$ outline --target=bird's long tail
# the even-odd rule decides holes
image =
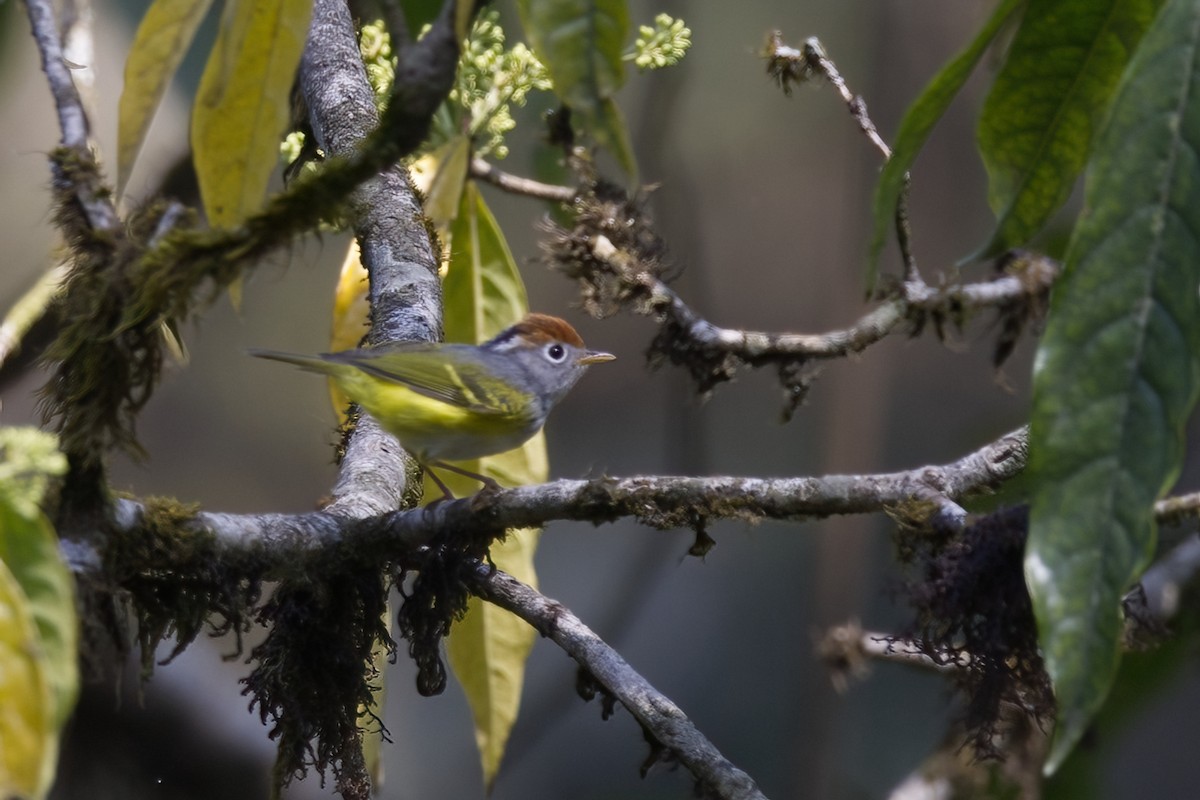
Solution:
[[[292,364],[306,370],[327,375],[336,371],[338,365],[318,356],[307,355],[259,349],[249,349],[248,353],[253,356]]]

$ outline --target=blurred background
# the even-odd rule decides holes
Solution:
[[[693,49],[680,67],[630,79],[621,96],[655,218],[680,274],[674,285],[694,308],[718,325],[814,333],[848,326],[869,308],[862,303],[870,195],[881,162],[832,89],[817,83],[784,96],[766,75],[758,51],[772,28],[793,44],[818,35],[854,92],[862,94],[885,140],[929,77],[968,41],[994,4],[953,0],[691,3],[634,1],[635,25],[662,11],[682,17],[693,31]],[[880,665],[839,695],[813,650],[826,626],[856,619],[872,630],[895,630],[908,619],[890,593],[897,580],[888,521],[881,515],[796,524],[715,524],[716,548],[703,560],[686,557],[691,532],[654,532],[634,524],[549,526],[537,557],[543,592],[567,605],[683,709],[729,759],[752,775],[769,797],[868,798],[885,796],[938,742],[955,708],[940,680],[896,665]],[[1031,341],[1024,340],[998,380],[990,362],[994,332],[983,319],[947,343],[896,336],[854,359],[830,364],[793,422],[780,424],[781,394],[773,372],[746,373],[701,404],[688,377],[672,368],[647,371],[642,354],[655,332],[651,321],[629,315],[595,322],[578,310],[573,286],[538,263],[537,224],[544,206],[483,188],[524,271],[533,309],[567,317],[591,346],[617,353],[620,360],[589,373],[547,426],[553,476],[668,474],[781,476],[880,472],[949,461],[1020,425],[1027,418]],[[319,379],[246,357],[250,346],[313,352],[327,348],[331,297],[346,238],[310,238],[256,270],[238,312],[223,297],[183,331],[191,362],[171,370],[139,421],[148,461],[113,465],[114,488],[138,495],[164,494],[226,512],[309,511],[333,484],[334,417]],[[139,688],[136,665],[89,687],[66,747],[57,797],[263,797],[274,749],[236,681],[248,671],[226,639],[201,641]],[[524,706],[492,798],[680,798],[692,794],[689,774],[660,767],[641,780],[637,769],[648,752],[636,723],[622,709],[609,721],[574,695],[575,665],[556,647],[539,641],[528,668]],[[0,290],[6,307],[46,268],[52,243],[45,154],[58,140],[52,107],[20,3],[1,5],[0,224],[6,255]],[[984,172],[974,149],[974,124],[993,65],[985,61],[916,162],[911,209],[917,258],[927,280],[956,277],[954,263],[985,240],[991,223]],[[432,700],[415,694],[412,666],[402,656],[388,674],[385,798],[483,797],[467,705],[456,685]],[[1106,754],[1101,797],[1120,798],[1155,787],[1160,796],[1185,796],[1200,776],[1188,737],[1162,736],[1200,704],[1200,684],[1193,675],[1162,688],[1122,730],[1101,731],[1093,745]],[[113,153],[122,61],[145,2],[96,3],[96,132],[106,157]],[[194,52],[158,118],[129,192],[136,203],[184,153],[190,96],[203,62]],[[45,376],[33,371],[5,387],[0,423],[37,422],[36,393]],[[535,170],[531,138],[548,98],[534,98],[501,168],[523,175]],[[313,774],[289,787],[288,798],[330,797],[333,789]],[[511,4],[501,3],[511,36],[518,31]],[[1181,484],[1195,488],[1196,468],[1189,465]],[[883,265],[895,274],[898,260],[891,246]],[[982,279],[988,266],[974,266],[964,276]]]

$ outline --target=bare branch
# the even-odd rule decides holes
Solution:
[[[675,347],[733,356],[752,364],[798,359],[833,359],[856,353],[892,334],[915,313],[941,313],[951,317],[962,312],[998,306],[1045,294],[1059,273],[1059,265],[1047,258],[1029,255],[1025,258],[1033,265],[1020,275],[1009,275],[978,283],[931,287],[918,279],[905,283],[899,296],[880,305],[847,328],[818,334],[779,333],[722,328],[703,319],[657,274],[659,265],[641,260],[631,250],[619,247],[601,232],[574,243],[587,245],[589,263],[573,262],[569,273],[591,286],[614,281],[620,288],[604,287],[604,293],[625,298],[642,312],[659,316],[671,329],[671,336],[680,339]],[[576,249],[570,254],[579,257]]]
[[[470,174],[507,192],[562,203],[569,203],[579,194],[578,190],[571,187],[548,184],[502,171],[482,158],[473,158],[470,164]]]
[[[1179,612],[1185,586],[1200,573],[1200,534],[1192,533],[1148,568],[1143,574],[1138,585],[1125,599],[1127,626],[1144,627],[1148,623],[1160,626],[1171,619]],[[1191,498],[1194,502],[1195,494],[1178,498],[1169,498],[1159,503],[1157,507],[1172,506],[1171,513],[1178,514],[1180,504],[1172,501],[1185,501]],[[1193,519],[1200,511],[1193,503],[1188,503]],[[1161,523],[1163,517],[1159,512],[1158,517]]]
[[[466,577],[473,591],[484,599],[516,614],[558,645],[584,668],[605,690],[622,703],[655,741],[692,772],[700,784],[701,794],[731,800],[747,800],[764,797],[752,778],[727,760],[670,699],[660,693],[619,655],[567,608],[508,575],[476,563]]]
[[[866,674],[868,661],[883,661],[918,667],[940,673],[951,673],[969,665],[971,657],[965,653],[946,651],[943,658],[931,657],[919,642],[876,631],[866,631],[855,621],[829,628],[817,644],[817,653],[830,669],[830,675],[836,689],[841,693],[847,689],[850,678],[861,678]]]
[[[1186,519],[1194,519],[1200,516],[1200,492],[1194,492],[1189,494],[1162,499],[1155,504],[1155,514],[1159,523],[1165,525],[1174,525],[1179,524]]]

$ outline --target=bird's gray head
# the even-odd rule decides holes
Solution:
[[[489,352],[503,354],[514,370],[519,370],[530,384],[530,388],[542,398],[545,412],[562,399],[584,373],[589,365],[612,360],[616,357],[606,352],[588,350],[579,335],[570,324],[559,318],[541,314],[530,314],[521,321],[502,332],[483,346]],[[511,376],[515,382],[523,379]]]

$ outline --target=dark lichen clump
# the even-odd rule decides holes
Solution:
[[[281,583],[258,612],[257,621],[270,630],[265,640],[250,652],[251,674],[243,680],[245,692],[265,723],[272,725],[270,736],[278,741],[278,755],[275,767],[275,785],[285,785],[295,774],[304,775],[311,764],[323,774],[331,768],[338,779],[347,753],[361,744],[363,717],[383,731],[382,723],[372,709],[379,680],[373,652],[378,641],[393,653],[395,645],[388,632],[385,617],[390,583],[376,565],[312,558],[305,577],[290,578]]]
[[[1028,528],[1028,508],[1018,507],[998,511],[983,517],[956,536],[931,534],[914,543],[908,531],[901,555],[920,575],[905,582],[901,589],[917,616],[906,634],[928,658],[940,664],[958,665],[952,674],[958,692],[965,700],[962,722],[977,758],[1000,758],[998,738],[1016,733],[1008,712],[1017,710],[1037,725],[1054,713],[1052,690],[1039,653],[1036,624],[1023,573],[1023,551]]]
[[[252,552],[237,558],[222,557],[215,535],[194,523],[195,507],[166,498],[145,499],[139,525],[131,530],[108,536],[103,551],[106,575],[122,588],[120,594],[135,619],[144,672],[148,676],[154,665],[154,652],[160,643],[172,637],[176,644],[167,661],[179,654],[207,628],[215,637],[232,632],[236,637],[236,654],[241,652],[241,637],[253,623],[253,611],[261,595],[263,564]]]

